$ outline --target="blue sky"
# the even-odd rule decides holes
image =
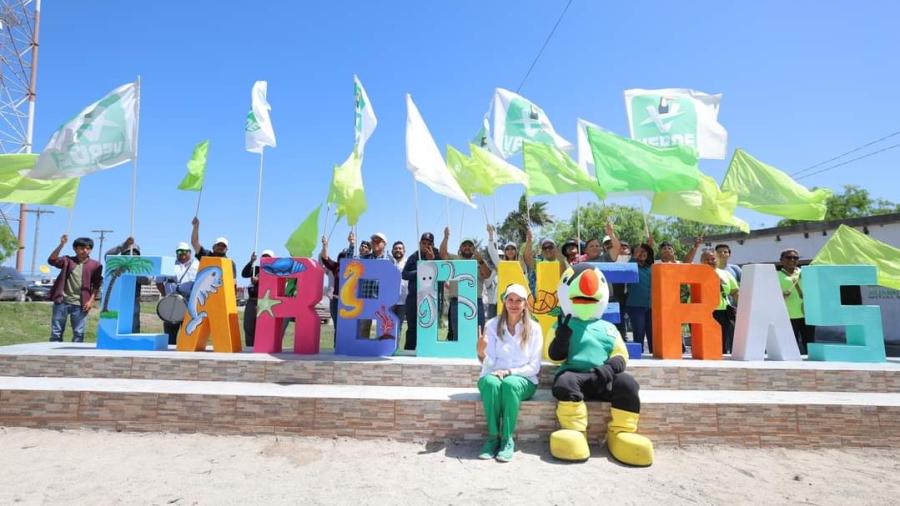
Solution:
[[[177,241],[188,240],[197,194],[175,190],[195,143],[210,138],[209,164],[201,209],[201,241],[208,246],[220,234],[231,239],[230,256],[243,264],[253,247],[258,156],[244,151],[243,128],[254,80],[267,80],[278,147],[266,151],[260,246],[284,253],[284,242],[295,227],[326,196],[333,164],[344,161],[353,145],[353,74],[359,74],[378,116],[379,126],[367,145],[363,172],[369,208],[359,223],[360,235],[382,232],[414,245],[416,229],[411,176],[404,165],[405,92],[411,93],[438,144],[464,148],[477,130],[495,87],[516,88],[567,1],[451,2],[111,2],[43,2],[34,145],[41,150],[57,126],[115,87],[142,75],[136,234],[144,254],[171,254]],[[900,46],[900,5],[889,2],[689,2],[680,7],[670,2],[604,2],[575,0],[520,93],[544,108],[559,133],[574,143],[576,118],[581,117],[621,134],[627,134],[623,89],[683,87],[724,94],[719,119],[729,132],[729,152],[738,147],[790,173],[900,129],[900,67],[894,50]],[[90,229],[114,229],[106,247],[125,239],[129,229],[130,164],[83,178],[70,236],[90,235]],[[900,202],[899,149],[801,180],[805,184],[839,189],[844,184],[861,185],[875,196]],[[438,234],[447,221],[444,199],[419,186],[421,228]],[[484,234],[484,215],[451,203],[452,248],[463,235]],[[42,217],[39,259],[46,258],[66,228],[67,212],[57,208],[56,214]],[[522,191],[508,186],[496,195],[496,219],[503,219]],[[568,219],[576,205],[574,195],[547,198],[552,215]],[[700,169],[720,181],[728,161],[703,160]],[[738,210],[754,228],[773,224],[778,218]],[[342,245],[348,229],[342,222],[331,240]],[[610,202],[638,203],[633,197]]]

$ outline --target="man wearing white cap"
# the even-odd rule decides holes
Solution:
[[[195,257],[199,260],[205,256],[220,257],[227,258],[227,252],[229,247],[227,238],[223,237],[219,237],[214,240],[212,251],[203,247],[199,240],[199,219],[195,216],[192,221],[192,226],[191,243],[195,252]],[[234,277],[236,278],[236,267],[232,261],[232,268]]]
[[[174,270],[174,276],[160,276],[156,278],[156,286],[162,297],[177,293],[187,300],[196,277],[199,262],[191,257],[191,246],[185,242],[179,242],[175,250],[176,258]],[[172,323],[163,321],[164,332],[169,336],[169,345],[177,344],[177,336],[182,322]]]
[[[246,348],[253,348],[255,341],[255,328],[257,311],[259,273],[259,266],[255,264],[257,257],[255,252],[252,252],[249,262],[242,269],[241,277],[250,279],[251,283],[248,287],[248,299],[245,306],[243,324]],[[261,258],[270,258],[275,256],[274,252],[270,249],[262,250]]]

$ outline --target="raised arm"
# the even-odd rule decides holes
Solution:
[[[439,248],[439,257],[441,260],[445,260],[449,259],[448,245],[450,233],[449,227],[444,227],[443,238]]]
[[[67,234],[63,234],[60,239],[58,246],[53,250],[48,258],[48,263],[58,268],[63,268],[63,262],[59,258],[60,252],[67,242]]]
[[[192,224],[191,243],[195,253],[200,253],[202,246],[199,240],[199,219],[195,216],[192,220]]]
[[[612,243],[612,247],[609,252],[609,256],[611,261],[615,262],[617,259],[621,250],[621,243],[615,233],[613,225],[611,221],[607,221],[606,226],[606,233],[610,238]]]
[[[695,238],[695,242],[691,249],[687,252],[683,258],[683,263],[688,264],[693,263],[694,258],[703,241],[703,237],[702,235]]]
[[[491,225],[487,225],[488,241],[488,253],[491,260],[493,264],[495,269],[499,269],[500,258],[497,249],[494,239],[494,227]]]
[[[533,244],[533,237],[532,232],[529,227],[526,232],[526,240],[524,248],[524,262],[528,270],[533,270],[535,262],[534,261],[534,255],[532,250]]]

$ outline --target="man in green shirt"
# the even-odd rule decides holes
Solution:
[[[734,332],[734,325],[728,314],[728,306],[736,306],[739,292],[739,284],[735,277],[728,271],[717,267],[715,250],[711,249],[705,249],[701,255],[701,263],[709,265],[715,270],[720,282],[720,301],[713,315],[722,328],[722,334],[723,354],[730,353],[732,348]]]
[[[800,284],[801,270],[798,264],[800,259],[799,252],[795,249],[784,249],[780,255],[781,268],[778,272],[779,282],[792,326],[801,354],[807,354],[807,344],[814,341],[815,327],[806,325],[803,307],[803,294]]]

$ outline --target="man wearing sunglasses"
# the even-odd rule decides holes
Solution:
[[[781,252],[780,258],[781,268],[778,272],[779,282],[797,342],[801,354],[807,354],[807,344],[814,341],[815,327],[810,325],[806,325],[803,307],[803,294],[800,283],[801,271],[799,264],[800,257],[797,249],[786,249]]]
[[[524,253],[524,262],[527,268],[527,275],[531,291],[535,294],[536,288],[536,265],[541,262],[551,262],[555,261],[559,263],[559,269],[560,277],[568,268],[568,263],[565,258],[558,249],[554,241],[548,238],[541,240],[540,245],[541,252],[536,256],[534,256],[532,250],[529,246],[532,241],[532,233],[530,229],[526,233],[526,247]]]
[[[176,258],[173,276],[160,276],[156,278],[156,287],[160,294],[164,297],[177,292],[187,301],[197,273],[199,262],[191,257],[191,246],[185,242],[179,242],[175,249]],[[171,323],[163,321],[164,332],[169,336],[169,344],[177,344],[177,336],[181,326],[181,322]]]

